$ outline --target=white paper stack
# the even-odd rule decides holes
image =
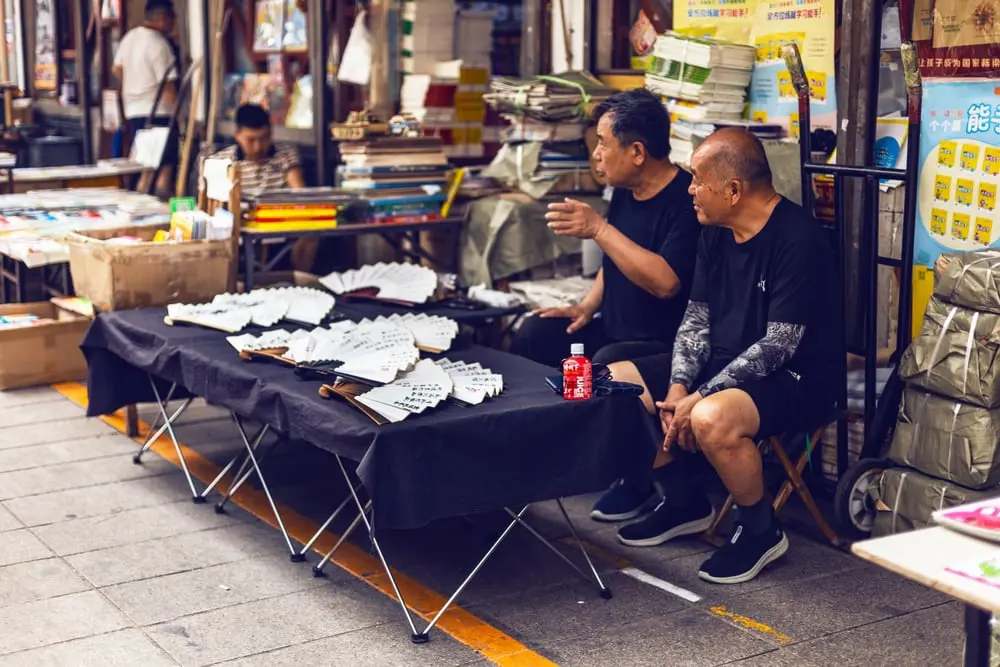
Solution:
[[[417,264],[401,263],[379,263],[340,273],[332,273],[320,279],[321,284],[335,294],[340,295],[366,289],[378,289],[377,298],[381,300],[397,301],[417,304],[427,302],[437,289],[438,279],[436,272],[429,268]]]
[[[428,409],[436,407],[450,395],[453,389],[453,383],[448,373],[441,367],[429,360],[421,360],[410,370],[391,383],[373,389],[357,397],[358,401],[393,423],[401,422],[412,414],[419,414]]]
[[[477,405],[483,402],[487,397],[492,398],[498,396],[503,390],[503,376],[482,367],[479,363],[467,364],[465,362],[443,359],[436,362],[441,368],[447,372],[453,383],[451,396],[457,400],[470,405]]]

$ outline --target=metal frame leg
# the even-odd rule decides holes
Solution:
[[[166,411],[166,404],[162,399],[158,388],[152,375],[149,375],[150,382],[157,404],[161,417],[164,421],[163,429],[165,428],[173,444],[186,479],[192,494],[193,501],[196,503],[203,502],[199,497],[194,481],[189,469],[179,442],[174,431],[172,422]],[[188,399],[175,414],[175,418],[179,416],[187,407],[190,403],[192,399]],[[150,441],[149,446],[155,439],[155,438]]]
[[[266,481],[261,469],[257,458],[254,449],[248,437],[240,416],[232,412],[233,418],[247,451],[247,455],[261,483],[262,490],[263,490],[287,545],[291,556],[294,558],[296,552]],[[260,435],[261,439],[268,429],[265,425]]]
[[[329,517],[302,548],[297,557],[293,557],[293,562],[305,562],[307,558],[307,554],[319,538],[329,527],[339,514],[348,504],[351,500],[351,496],[348,494],[340,504]],[[335,547],[321,562],[319,569],[321,571],[323,566],[329,559],[337,547]],[[351,525],[353,527],[359,519],[355,519],[355,523]],[[371,504],[369,500],[368,507]],[[313,569],[315,574],[316,568]],[[357,486],[354,490],[357,491]]]
[[[146,437],[139,451],[133,457],[133,463],[137,465],[141,465],[141,458],[159,438],[166,430],[166,426],[159,426],[162,417],[158,411],[147,431]],[[188,399],[177,409],[171,417],[171,420],[175,420],[180,417],[190,404],[192,399]],[[177,387],[176,383],[173,383],[168,391],[166,398],[166,403],[169,404]]]
[[[313,577],[322,577],[326,576],[324,570],[326,565],[343,543],[353,532],[361,521],[364,514],[371,511],[372,504],[370,500],[365,506],[363,512],[356,515],[354,519],[335,544],[317,565],[312,568]],[[345,501],[350,500],[350,496]]]
[[[988,667],[990,663],[990,644],[991,640],[990,613],[970,605],[965,606],[965,628],[966,638],[964,662],[965,667]]]
[[[246,468],[249,466],[249,460],[245,453],[241,452],[233,457],[206,488],[202,491],[201,496],[203,502],[207,500],[208,495],[229,472],[239,460],[240,466],[234,478],[240,481],[231,486],[227,491],[223,493],[223,499],[216,507],[216,513],[224,513],[224,502],[233,494],[234,494],[248,474],[245,475]],[[262,426],[252,440],[255,448],[259,446],[267,430],[267,426]]]

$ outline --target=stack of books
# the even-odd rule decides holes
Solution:
[[[690,161],[694,151],[702,141],[717,130],[726,127],[737,126],[746,128],[762,140],[777,140],[783,137],[783,129],[781,125],[760,123],[745,121],[730,121],[702,122],[672,115],[670,145],[671,145],[670,160],[673,164],[686,168],[690,168]]]
[[[351,198],[332,188],[316,188],[290,189],[271,190],[246,198],[244,202],[245,209],[243,228],[263,232],[281,232],[323,230],[336,228],[338,223],[338,213],[349,203]]]
[[[446,188],[449,178],[449,167],[440,137],[387,137],[370,137],[363,141],[343,142],[340,146],[342,165],[338,170],[342,189],[355,194],[368,205],[367,222],[404,224],[442,220],[441,211],[446,199]]]
[[[400,68],[403,74],[431,74],[437,62],[453,60],[454,55],[455,11],[455,0],[405,0],[401,6],[402,24],[402,42],[400,52]]]
[[[670,107],[672,115],[697,121],[739,121],[744,115],[755,56],[753,47],[713,40],[689,37],[670,32],[657,37],[645,77],[646,88],[668,100],[668,105],[673,101],[688,102]]]

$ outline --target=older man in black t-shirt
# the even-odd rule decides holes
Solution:
[[[587,204],[570,199],[549,205],[549,227],[559,235],[595,240],[605,256],[592,290],[581,303],[568,307],[543,309],[526,319],[512,344],[511,351],[553,367],[569,354],[571,343],[582,343],[595,362],[609,363],[670,350],[687,301],[700,227],[695,216],[689,191],[691,176],[670,163],[670,119],[661,101],[644,88],[615,94],[596,109],[598,144],[594,152],[596,168],[614,191],[605,220]]]
[[[730,540],[700,567],[699,577],[716,584],[748,581],[788,550],[788,541],[764,492],[761,457],[754,442],[768,436],[817,428],[832,410],[844,381],[846,358],[832,247],[820,225],[799,206],[776,194],[762,144],[742,128],[717,131],[699,146],[692,159],[694,204],[700,222],[706,227],[699,242],[697,264],[690,298],[672,353],[612,365],[615,379],[638,382],[647,389],[643,399],[651,413],[655,397],[666,439],[654,463],[654,476],[664,500],[643,521],[620,528],[619,539],[630,546],[654,546],[678,536],[704,531],[716,516],[705,492],[692,486],[692,455],[701,452],[736,499],[739,521]]]

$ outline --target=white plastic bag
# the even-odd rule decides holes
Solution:
[[[357,15],[342,57],[338,71],[337,77],[339,81],[365,86],[369,84],[372,65],[372,44],[371,35],[365,24],[366,12],[362,11]]]

